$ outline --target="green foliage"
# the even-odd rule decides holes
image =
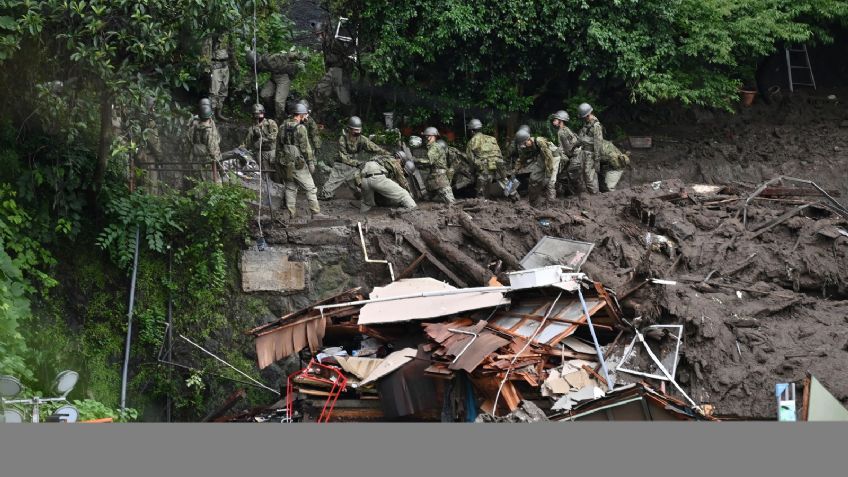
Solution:
[[[24,379],[31,379],[32,375],[24,360],[24,356],[27,350],[26,343],[18,328],[21,321],[30,315],[30,305],[28,300],[25,296],[25,283],[21,272],[15,265],[13,260],[3,249],[3,238],[0,236],[0,374],[14,375]]]
[[[29,214],[19,206],[16,200],[17,193],[7,184],[0,184],[0,242],[12,258],[12,265],[26,275],[35,279],[43,286],[49,288],[57,283],[42,270],[56,263],[52,254],[30,235],[32,220]],[[35,289],[27,282],[23,282],[24,289],[31,292]]]
[[[90,399],[71,401],[79,412],[79,421],[108,418],[112,418],[114,422],[128,422],[135,421],[138,417],[138,410],[126,407],[123,412],[117,409],[113,409],[98,401]]]
[[[351,14],[360,36],[363,66],[379,81],[422,88],[463,108],[491,108],[501,111],[526,111],[538,96],[565,82],[573,92],[578,82],[590,82],[599,90],[606,86],[626,87],[633,100],[678,100],[685,104],[728,107],[735,101],[740,82],[749,79],[758,60],[774,51],[783,42],[829,41],[828,24],[848,18],[848,2],[837,0],[618,0],[591,2],[585,0],[545,1],[505,0],[473,2],[444,0],[389,1],[385,0],[341,0],[333,2],[335,12]]]

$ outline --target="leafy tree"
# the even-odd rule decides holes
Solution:
[[[460,107],[483,108],[504,111],[526,111],[537,97],[565,84],[570,94],[587,84],[598,94],[608,88],[626,88],[633,101],[679,100],[683,103],[729,108],[735,101],[740,82],[749,79],[758,60],[774,51],[783,42],[830,41],[826,25],[848,18],[848,2],[842,0],[599,0],[485,0],[471,3],[461,0],[332,0],[332,11],[351,16],[359,34],[364,69],[380,83],[395,83],[419,87]]]

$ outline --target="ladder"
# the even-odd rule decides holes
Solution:
[[[789,87],[791,92],[795,92],[795,86],[809,86],[816,90],[815,80],[812,70],[806,45],[803,44],[799,47],[795,47],[789,46],[785,48],[785,52],[787,68]],[[801,82],[796,79],[794,72],[806,71],[806,74],[809,75],[809,82]],[[799,63],[793,63],[793,60],[800,60],[803,54],[803,60]]]

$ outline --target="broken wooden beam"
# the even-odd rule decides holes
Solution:
[[[446,261],[453,264],[466,275],[474,280],[477,284],[487,285],[492,277],[494,277],[493,273],[480,265],[470,257],[455,246],[451,245],[441,238],[439,234],[434,230],[426,228],[420,228],[419,233],[423,241],[437,254]]]
[[[220,407],[203,418],[201,422],[208,422],[216,420],[222,417],[237,404],[246,397],[246,393],[244,389],[238,389],[228,397]]]
[[[492,235],[485,231],[479,226],[464,212],[455,214],[456,219],[463,228],[466,235],[467,235],[493,255],[503,261],[511,270],[521,270],[522,268],[518,260],[498,242]]]
[[[426,256],[427,260],[458,286],[462,288],[468,288],[468,284],[460,278],[451,270],[429,252],[429,250],[420,242],[418,240],[407,235],[404,235],[405,240],[420,253]]]
[[[416,259],[397,276],[397,280],[403,279],[411,276],[414,271],[420,264],[423,260],[427,258],[427,254],[421,253]]]

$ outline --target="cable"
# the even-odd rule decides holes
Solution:
[[[514,364],[520,356],[526,349],[532,341],[545,325],[546,321],[552,312],[563,292],[561,291],[551,305],[548,311],[534,332],[532,336],[530,336],[525,344],[519,352],[514,357],[510,363],[510,367],[508,368],[502,381],[501,382],[497,391],[492,409],[492,416],[496,418],[497,406],[502,389],[509,377],[509,375],[513,368]]]
[[[214,354],[204,348],[183,335],[179,334],[178,336],[190,344],[196,347],[205,353],[211,356],[220,362],[229,367],[240,374],[245,377],[259,386],[276,394],[280,396],[280,392],[266,386],[221,358]]]

